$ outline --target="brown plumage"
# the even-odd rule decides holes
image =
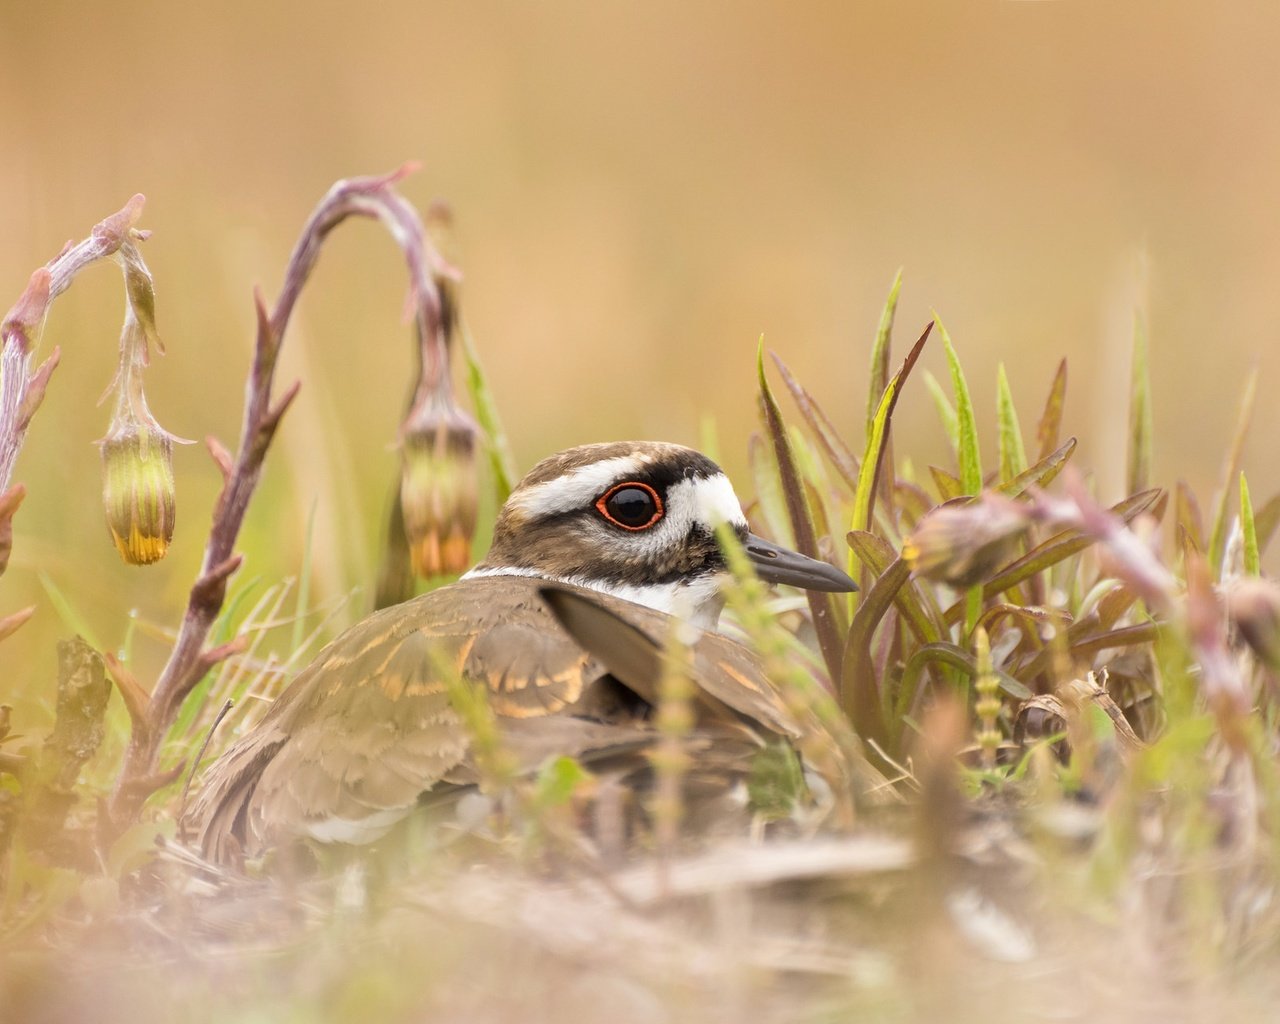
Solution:
[[[200,843],[207,855],[225,861],[301,835],[354,840],[371,839],[412,808],[429,789],[473,784],[477,777],[465,728],[449,700],[443,672],[458,672],[469,684],[483,687],[500,728],[500,741],[526,771],[552,755],[568,754],[590,764],[619,751],[646,748],[656,736],[648,714],[656,701],[655,680],[645,667],[619,669],[631,678],[625,684],[565,633],[538,592],[546,582],[521,576],[471,579],[373,615],[329,645],[274,704],[261,723],[210,769],[192,815],[201,826]],[[695,735],[793,737],[798,731],[749,650],[719,634],[703,634],[693,645]],[[558,584],[633,626],[657,656],[671,616],[596,592]]]
[[[639,442],[577,448],[541,463],[521,482],[501,512],[489,558],[459,582],[368,617],[327,646],[275,702],[262,721],[207,770],[191,814],[207,856],[230,861],[298,837],[356,843],[374,840],[421,802],[479,781],[468,730],[449,696],[455,681],[483,689],[498,727],[498,741],[521,772],[531,772],[552,755],[569,755],[609,773],[628,775],[646,766],[641,753],[658,738],[651,720],[662,672],[660,654],[676,618],[662,609],[684,609],[692,620],[712,625],[721,605],[715,584],[724,567],[708,516],[725,517],[741,533],[764,578],[829,589],[850,589],[854,584],[836,569],[750,537],[728,482],[706,456],[678,446]],[[724,636],[700,631],[690,648],[695,689],[691,741],[706,750],[750,752],[771,739],[797,737],[797,727],[751,651]],[[602,503],[621,485],[653,495],[659,513],[642,529],[617,523]]]

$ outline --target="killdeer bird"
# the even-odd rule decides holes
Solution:
[[[574,447],[540,462],[517,486],[501,510],[488,556],[457,582],[370,616],[330,643],[276,700],[262,721],[209,768],[193,811],[204,852],[215,859],[236,859],[299,836],[327,842],[362,843],[377,839],[425,798],[479,781],[468,732],[451,701],[448,672],[485,691],[503,746],[527,772],[553,755],[570,755],[601,770],[611,761],[649,746],[657,735],[649,717],[658,699],[662,648],[675,616],[703,630],[692,645],[694,733],[724,739],[795,737],[797,727],[749,649],[713,631],[724,602],[719,589],[727,569],[713,531],[722,522],[733,527],[763,580],[827,591],[854,591],[856,584],[838,569],[751,535],[735,492],[717,464],[694,450],[662,442],[621,442]]]

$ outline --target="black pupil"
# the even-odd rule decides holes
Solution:
[[[613,493],[606,502],[606,507],[610,515],[621,524],[631,527],[642,527],[648,524],[656,512],[654,497],[647,491],[638,487],[624,487]]]

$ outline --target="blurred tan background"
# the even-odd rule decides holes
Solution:
[[[1116,2],[612,3],[411,2],[295,5],[0,0],[0,307],[14,301],[32,270],[138,190],[148,195],[146,256],[157,280],[159,324],[170,351],[152,367],[148,395],[161,422],[179,435],[236,442],[252,324],[250,286],[274,295],[292,242],[312,206],[335,178],[424,162],[402,190],[421,207],[441,196],[455,209],[465,308],[523,469],[547,452],[580,441],[643,435],[698,444],[703,417],[715,418],[722,458],[746,490],[746,437],[754,427],[753,356],[759,334],[780,353],[860,448],[869,341],[895,268],[906,267],[896,351],[900,354],[936,308],[958,344],[990,440],[996,363],[1005,362],[1029,433],[1059,357],[1071,360],[1067,422],[1108,499],[1120,496],[1132,310],[1146,303],[1152,344],[1158,481],[1187,478],[1209,502],[1248,368],[1262,369],[1262,395],[1245,464],[1259,502],[1280,486],[1273,456],[1280,411],[1267,397],[1280,379],[1274,310],[1280,259],[1279,9],[1268,3]],[[287,417],[244,537],[248,577],[274,580],[299,570],[308,511],[314,507],[316,593],[323,599],[367,582],[395,458],[390,450],[410,364],[400,257],[378,227],[360,221],[333,235],[294,321],[280,380],[304,379],[302,397]],[[69,632],[37,576],[66,592],[106,647],[121,643],[128,614],[171,628],[198,563],[217,478],[201,446],[178,451],[179,527],[171,557],[150,571],[120,565],[100,517],[97,449],[109,411],[93,405],[113,371],[120,312],[119,275],[97,267],[56,304],[44,341],[65,353],[16,471],[32,492],[19,516],[14,564],[0,583],[0,613],[37,602],[38,618],[0,649],[0,697],[35,708],[52,696],[53,639]],[[921,464],[944,458],[943,434],[918,378],[898,406],[898,444]],[[134,643],[139,675],[148,682],[164,647],[144,636]],[[924,364],[945,377],[937,346]]]

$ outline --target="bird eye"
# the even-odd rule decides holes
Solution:
[[[614,486],[596,502],[596,509],[610,523],[628,530],[636,531],[650,528],[662,518],[664,511],[661,499],[656,491],[647,484],[636,482],[625,482]]]

